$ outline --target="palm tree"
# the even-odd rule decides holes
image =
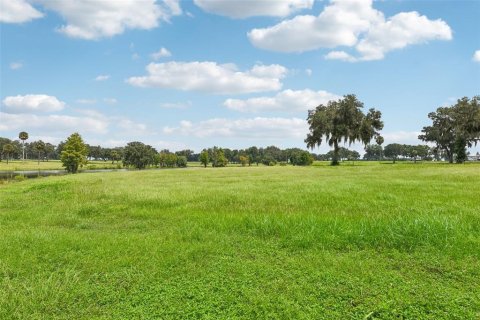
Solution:
[[[14,150],[14,146],[11,144],[5,144],[3,147],[3,152],[6,156],[7,162],[8,165],[9,158],[11,154]]]
[[[40,157],[41,153],[45,151],[45,143],[41,140],[34,142],[34,148],[38,153],[38,165],[40,161]]]
[[[23,155],[22,159],[25,160],[25,145],[24,147],[25,139],[26,141],[29,137],[28,133],[23,131],[19,133],[19,139],[22,140],[22,149]]]

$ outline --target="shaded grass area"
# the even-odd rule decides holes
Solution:
[[[0,186],[0,319],[44,318],[107,319],[131,318],[276,319],[347,319],[370,318],[475,319],[480,316],[480,165],[384,165],[371,166],[218,168],[84,174],[47,178]]]

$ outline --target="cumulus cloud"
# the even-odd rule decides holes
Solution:
[[[341,46],[354,48],[359,53],[360,57],[355,57],[344,51],[333,51],[326,55],[326,59],[337,59],[352,62],[364,60],[378,60],[383,58],[386,52],[415,44],[423,43],[433,40],[452,40],[452,32],[449,26],[442,20],[431,20],[417,12],[402,12],[386,19],[383,13],[372,7],[372,0],[332,0],[318,16],[307,15],[297,16],[292,19],[283,21],[276,25],[266,28],[253,29],[248,34],[251,43],[257,47],[268,50],[283,52],[301,52],[323,48],[335,48]]]
[[[245,18],[255,16],[273,16],[284,17],[303,9],[311,9],[314,2],[313,0],[285,0],[263,1],[228,0],[230,1],[220,0],[194,0],[195,4],[205,11],[211,13],[237,19]]]
[[[163,47],[156,52],[151,54],[151,58],[154,60],[157,60],[164,57],[169,57],[171,56],[171,52],[165,48]]]
[[[116,1],[94,0],[59,1],[41,0],[37,0],[46,8],[52,10],[58,13],[66,20],[66,24],[58,28],[58,31],[70,37],[91,40],[114,36],[122,33],[128,29],[151,29],[157,27],[160,21],[168,21],[171,17],[182,13],[178,0],[165,0],[161,1],[149,0],[128,0]]]
[[[330,60],[340,60],[350,62],[356,62],[357,60],[357,59],[344,51],[332,51],[325,55],[325,59]]]
[[[17,113],[40,112],[49,112],[58,111],[62,110],[65,106],[64,102],[57,99],[56,97],[42,94],[29,94],[25,95],[9,96],[3,99],[3,104],[9,113]]]
[[[99,75],[93,80],[98,81],[105,81],[109,79],[110,77],[110,75]]]
[[[132,86],[166,88],[188,91],[192,90],[220,94],[236,94],[279,90],[282,86],[281,79],[286,75],[287,71],[285,67],[278,65],[255,65],[252,69],[245,71],[239,71],[234,64],[218,64],[215,62],[170,62],[166,63],[150,63],[146,68],[148,75],[137,77],[132,77],[126,80]]]
[[[480,62],[480,50],[476,50],[474,54],[472,59],[474,60],[472,61],[479,62]]]
[[[385,53],[397,49],[401,49],[409,45],[424,43],[433,40],[452,40],[452,32],[449,26],[443,20],[430,20],[425,16],[421,15],[417,12],[402,12],[382,22],[370,29],[364,38],[357,44],[356,49],[361,55],[361,60],[378,60],[384,58]]]
[[[6,0],[1,2],[0,18],[0,22],[7,23],[21,23],[28,22],[35,19],[43,17],[43,14],[37,10],[26,1],[24,0]]]
[[[28,128],[33,130],[36,129],[44,133],[61,133],[65,135],[75,130],[80,130],[83,132],[87,132],[103,134],[107,132],[108,123],[102,119],[90,117],[82,117],[63,115],[53,115],[13,114],[0,112],[0,117],[2,121],[0,124],[0,131],[6,131],[23,130],[28,123]]]
[[[326,91],[315,91],[308,89],[295,91],[289,89],[278,93],[272,97],[259,97],[242,100],[238,99],[228,99],[224,102],[224,106],[230,109],[242,112],[250,112],[281,111],[293,112],[306,111],[310,109],[313,109],[320,104],[325,104],[331,100],[336,100],[342,97]]]
[[[297,118],[273,118],[258,117],[247,119],[234,119],[215,118],[195,123],[190,121],[181,121],[178,127],[165,127],[162,131],[166,134],[178,134],[186,136],[191,136],[199,138],[203,138],[215,136],[216,137],[256,138],[261,137],[264,139],[276,139],[301,138],[305,136],[308,131],[308,126],[305,120]]]

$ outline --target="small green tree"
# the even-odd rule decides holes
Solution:
[[[239,156],[239,160],[242,166],[246,166],[247,164],[248,162],[249,164],[249,159],[245,156]]]
[[[199,159],[202,165],[206,168],[209,162],[209,156],[208,151],[204,149],[201,153]]]
[[[226,157],[225,156],[224,151],[222,148],[214,147],[211,151],[211,157],[212,167],[224,167],[227,165],[228,161]]]
[[[76,173],[80,167],[87,163],[88,148],[87,147],[79,133],[74,133],[69,137],[68,137],[62,150],[60,159],[63,165],[69,173]]]
[[[187,167],[187,157],[185,156],[179,155],[181,156],[177,156],[177,159],[176,163],[177,167],[182,168]]]
[[[384,151],[384,155],[389,158],[391,158],[393,159],[393,163],[395,163],[398,157],[404,153],[404,145],[398,144],[399,143],[395,143],[385,146]]]
[[[3,154],[6,156],[7,164],[9,163],[9,159],[11,155],[14,151],[14,146],[12,144],[8,143],[4,145],[2,151],[3,149]]]

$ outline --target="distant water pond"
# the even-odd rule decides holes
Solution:
[[[68,174],[66,170],[20,170],[16,171],[0,171],[0,180],[6,180],[13,179],[17,176],[23,176],[27,178],[45,177],[50,176],[57,176],[64,175]],[[129,169],[93,169],[89,170],[82,170],[78,173],[87,173],[106,172],[125,171],[129,171]]]

